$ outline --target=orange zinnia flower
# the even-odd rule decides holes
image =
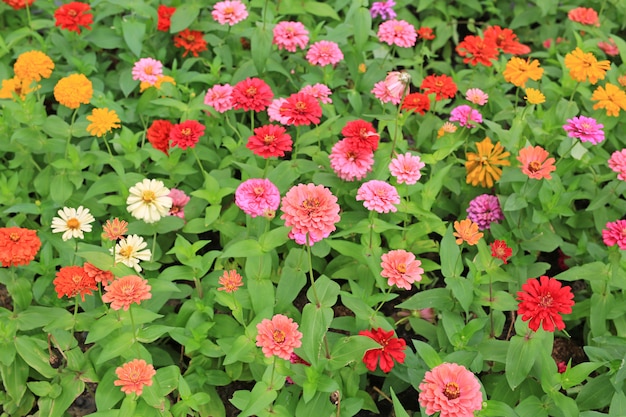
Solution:
[[[521,149],[517,158],[522,164],[522,172],[531,178],[536,179],[543,179],[541,178],[551,179],[550,172],[557,170],[554,165],[555,159],[553,158],[548,158],[549,154],[546,150],[539,146],[531,147],[533,146],[528,146],[528,147]]]
[[[114,128],[120,128],[120,120],[116,112],[107,108],[96,108],[92,110],[91,115],[86,116],[86,119],[91,122],[86,129],[92,135],[100,137],[109,132]]]
[[[128,222],[116,218],[112,220],[107,220],[103,227],[104,235],[108,240],[115,241],[118,239],[123,238],[126,233],[128,229]]]
[[[492,144],[491,139],[487,137],[483,141],[476,143],[478,153],[471,152],[467,153],[467,161],[465,165],[467,172],[466,183],[470,183],[474,186],[481,185],[484,187],[492,187],[495,181],[500,179],[503,170],[497,166],[509,166],[510,162],[506,159],[511,154],[508,152],[504,152],[504,149],[499,142]]]
[[[463,220],[454,222],[454,226],[455,232],[452,234],[457,238],[456,241],[457,245],[461,245],[464,241],[470,245],[476,245],[480,239],[485,235],[481,232],[479,232],[478,224],[474,223],[469,219],[465,219]]]
[[[111,308],[115,310],[123,309],[127,311],[133,302],[139,304],[143,300],[151,299],[151,287],[148,283],[148,281],[136,275],[129,275],[115,280],[109,285],[105,287],[106,292],[102,297],[102,302],[111,302]]]
[[[65,295],[69,297],[73,297],[80,294],[82,301],[85,301],[85,295],[91,295],[93,291],[98,289],[95,279],[86,273],[83,267],[75,266],[70,266],[66,267],[62,267],[57,273],[53,283],[59,299]]]
[[[82,104],[88,104],[92,97],[93,93],[93,87],[91,82],[84,74],[72,74],[59,80],[54,88],[54,97],[59,103],[71,109],[77,109]]]
[[[121,386],[121,391],[127,394],[134,393],[141,396],[144,386],[151,386],[153,382],[152,377],[156,374],[153,365],[147,363],[141,359],[135,359],[127,363],[116,369],[115,372],[119,379],[113,382],[115,386]]]
[[[34,258],[41,246],[41,242],[36,233],[36,231],[24,228],[14,227],[0,228],[0,262],[3,267],[26,265],[30,263]]]
[[[35,88],[31,88],[28,82],[23,80],[16,76],[10,79],[3,80],[0,88],[0,99],[15,99],[14,94],[22,99],[24,99],[27,94],[35,90]]]
[[[115,277],[112,272],[108,271],[102,270],[91,264],[92,263],[85,262],[83,266],[85,273],[96,281],[101,283],[105,286],[115,279]]]
[[[218,291],[224,291],[230,293],[237,291],[239,287],[243,286],[242,277],[236,270],[227,270],[229,271],[224,271],[223,275],[219,279],[218,283],[222,286],[218,288]]]
[[[199,53],[207,50],[207,44],[206,40],[204,40],[202,32],[188,29],[186,29],[181,32],[175,35],[173,39],[175,47],[186,49],[182,56],[184,57],[191,52],[195,58]]]
[[[536,81],[542,77],[544,70],[539,67],[539,61],[537,60],[530,61],[530,59],[526,60],[516,57],[512,57],[507,64],[503,73],[504,79],[518,87],[524,87],[529,78]]]
[[[617,86],[610,83],[606,83],[605,87],[599,86],[594,92],[592,96],[592,101],[598,101],[598,103],[594,104],[593,109],[603,108],[606,109],[608,116],[618,116],[621,110],[619,109],[626,110],[626,93]]]
[[[524,90],[526,95],[524,98],[531,104],[541,104],[545,102],[545,97],[541,91],[533,88],[528,88]]]
[[[39,81],[43,78],[49,78],[55,66],[51,58],[41,51],[32,50],[32,51],[22,53],[17,59],[14,65],[14,71],[16,76],[23,80],[25,84],[30,84],[31,81]]]
[[[570,70],[570,75],[575,81],[582,82],[586,81],[588,79],[591,84],[596,84],[598,80],[604,79],[606,71],[610,69],[610,62],[607,60],[597,61],[596,57],[591,53],[584,53],[578,46],[576,49],[565,56],[565,66]]]

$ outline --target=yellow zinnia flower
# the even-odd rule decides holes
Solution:
[[[532,88],[526,88],[525,91],[526,96],[524,97],[527,101],[528,103],[533,104],[541,104],[545,102],[545,97],[540,90]]]
[[[44,53],[40,51],[33,50],[28,52],[22,53],[17,59],[14,65],[14,71],[16,76],[23,80],[29,85],[32,80],[39,81],[43,78],[49,78],[55,66],[51,58]]]
[[[23,80],[18,77],[13,77],[13,78],[2,81],[2,85],[0,89],[0,99],[14,99],[14,94],[23,99],[27,96],[25,95],[35,90],[29,86],[29,83],[25,83]]]
[[[586,81],[588,79],[591,84],[596,84],[598,80],[604,79],[606,71],[610,69],[610,63],[608,60],[598,61],[592,53],[584,53],[578,46],[575,50],[565,56],[565,66],[570,70],[570,75],[575,81],[582,82]]]
[[[621,109],[626,111],[626,93],[617,86],[607,82],[604,88],[601,86],[597,87],[591,97],[593,101],[598,101],[598,103],[594,104],[593,109],[597,109],[602,108],[606,109],[608,116],[618,116]]]
[[[454,133],[457,129],[457,127],[453,124],[447,120],[438,131],[437,134],[437,138],[443,137],[442,136],[446,133]]]
[[[82,104],[88,104],[93,94],[93,89],[91,81],[83,74],[73,74],[59,80],[54,88],[54,95],[56,100],[61,104],[72,109],[77,109]]]
[[[510,166],[510,162],[506,159],[511,153],[505,152],[499,141],[494,145],[487,136],[483,141],[476,143],[478,153],[468,152],[466,157],[467,161],[465,165],[467,173],[466,183],[470,183],[474,186],[481,185],[484,187],[492,187],[495,181],[500,179],[503,170],[497,166]]]
[[[542,77],[544,70],[539,67],[539,61],[537,60],[530,61],[530,59],[526,60],[516,57],[512,57],[507,64],[503,73],[504,79],[518,87],[524,87],[525,83],[530,79],[537,81]]]
[[[154,86],[156,89],[160,89],[163,82],[172,83],[170,84],[176,85],[176,83],[173,77],[165,75],[160,75],[158,76],[157,77],[157,81],[153,84],[144,81],[140,83],[140,92],[144,92],[147,89]]]
[[[110,110],[106,107],[101,109],[97,108],[92,110],[92,114],[86,117],[91,123],[86,128],[89,133],[95,136],[100,137],[115,128],[120,128],[120,119],[114,110]]]

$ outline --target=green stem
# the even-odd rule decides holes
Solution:
[[[201,171],[205,180],[208,178],[208,174],[205,170],[200,159],[199,158],[195,149],[195,147],[192,147],[191,150]]]
[[[225,118],[225,119],[228,125],[238,137],[239,138],[239,142],[238,144],[240,147],[243,142],[243,138],[239,132],[232,124],[230,121],[230,119],[227,115]]]
[[[133,344],[137,342],[136,334],[136,330],[133,313],[132,310],[132,305],[128,308],[131,323],[133,339]]]
[[[251,131],[253,135],[254,133],[255,121],[254,114],[254,110],[250,110],[250,117]]]
[[[369,247],[370,251],[372,249],[372,245],[374,224],[374,219],[375,213],[372,209],[369,214],[370,225],[369,242]]]
[[[265,30],[266,26],[266,19],[267,9],[269,1],[270,0],[266,0],[264,5],[263,12],[263,30]]]
[[[155,261],[155,257],[156,243],[157,232],[155,231],[153,236],[152,249],[151,255],[152,257],[152,261]]]
[[[272,364],[272,370],[268,388],[269,390],[273,390],[273,380],[275,371],[276,357],[274,354]]]
[[[74,110],[71,120],[70,129],[69,127],[67,142],[66,140],[65,159],[69,158],[68,157],[68,155],[70,143],[72,137],[72,133],[73,125],[77,116],[78,108]]]
[[[312,255],[311,246],[309,243],[309,233],[307,233],[306,236],[306,240],[305,244],[306,244],[309,263],[309,272],[311,287],[312,288],[317,308],[321,308],[321,303],[316,290],[314,277],[313,273],[312,262]]]
[[[107,139],[107,135],[106,132],[103,136],[103,139],[107,149],[110,156],[113,157],[111,149]]]

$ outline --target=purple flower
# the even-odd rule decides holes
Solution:
[[[504,218],[498,198],[496,196],[487,194],[482,194],[473,199],[469,204],[467,209],[468,217],[471,221],[477,224],[480,230],[489,229],[492,222],[498,222]]]
[[[394,0],[389,0],[385,1],[379,2],[374,2],[371,7],[370,12],[373,19],[380,15],[383,20],[392,19],[396,17],[396,12],[391,8],[396,5]]]
[[[566,120],[569,123],[563,126],[564,130],[568,132],[569,137],[577,138],[584,142],[590,142],[595,145],[603,141],[605,138],[604,132],[602,130],[604,124],[598,124],[596,120],[590,117],[582,116],[581,116]]]
[[[472,128],[476,125],[472,122],[482,123],[482,116],[480,112],[472,108],[468,105],[462,105],[452,109],[451,114],[450,121],[458,121],[460,126],[464,127]]]

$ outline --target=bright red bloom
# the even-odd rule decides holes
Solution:
[[[531,49],[517,40],[517,35],[512,30],[507,28],[503,29],[499,26],[489,26],[484,32],[485,40],[495,43],[497,47],[504,53],[508,53],[514,55],[527,54],[531,52]]]
[[[430,100],[427,95],[417,92],[409,94],[405,97],[401,108],[407,110],[411,110],[422,115],[430,109]]]
[[[151,125],[146,132],[146,137],[151,144],[155,149],[159,150],[169,156],[169,150],[170,132],[174,125],[170,121],[166,120],[154,120]]]
[[[163,5],[159,5],[157,12],[158,12],[158,17],[157,30],[166,32],[169,31],[171,24],[171,16],[175,13],[176,9],[175,7],[170,7]]]
[[[371,149],[372,152],[377,150],[380,136],[372,124],[362,119],[358,119],[346,123],[346,124],[341,131],[341,133],[352,145],[363,148]]]
[[[368,370],[375,371],[379,362],[381,370],[386,373],[390,372],[394,366],[394,360],[402,365],[406,356],[404,352],[406,348],[406,343],[404,339],[393,337],[393,330],[386,332],[381,328],[376,329],[359,331],[359,335],[370,337],[381,345],[381,348],[371,349],[365,352],[363,360]]]
[[[281,107],[282,114],[289,119],[288,122],[289,125],[302,125],[319,124],[322,113],[322,109],[317,99],[308,94],[299,92],[291,95]]]
[[[497,45],[493,39],[484,39],[478,36],[472,35],[467,35],[462,42],[457,45],[456,51],[460,56],[464,57],[463,62],[468,63],[474,66],[481,64],[488,67],[492,66],[491,60],[496,59],[499,53]]]
[[[430,40],[434,40],[435,38],[432,28],[428,27],[421,27],[416,31],[419,39]]]
[[[496,240],[490,245],[492,257],[500,259],[507,265],[508,258],[512,256],[512,249],[506,245],[506,241],[502,240]]]
[[[259,112],[264,110],[272,103],[273,93],[269,85],[259,78],[248,78],[239,82],[233,87],[232,98],[235,110],[242,109],[245,111],[252,110]]]
[[[34,3],[34,0],[1,0],[5,3],[14,9],[17,10],[21,9],[26,8],[26,7],[28,3],[28,7]]]
[[[65,295],[69,297],[73,297],[80,294],[82,301],[85,301],[85,295],[91,295],[93,291],[97,291],[97,285],[95,279],[86,273],[83,267],[75,266],[70,266],[66,267],[62,267],[57,273],[53,283],[59,299]]]
[[[425,91],[425,94],[429,94],[436,93],[435,101],[439,101],[445,98],[453,98],[458,90],[457,86],[451,77],[444,75],[428,75],[422,82],[420,88]]]
[[[186,120],[184,122],[174,125],[170,131],[169,137],[172,142],[172,145],[177,146],[184,150],[190,147],[194,148],[199,139],[205,133],[205,126],[195,120]]]
[[[203,37],[203,33],[199,31],[193,31],[189,29],[186,29],[181,32],[175,35],[173,39],[175,47],[180,48],[184,48],[185,52],[183,53],[183,57],[187,56],[191,52],[195,58],[199,53],[207,50],[207,43]]]
[[[90,23],[91,25],[93,22],[93,15],[87,12],[91,10],[89,4],[78,2],[74,2],[60,6],[55,12],[54,16],[56,20],[55,26],[59,26],[63,29],[66,29],[70,31],[74,31],[80,34],[81,30],[81,26],[91,31]]]
[[[0,262],[3,267],[26,265],[30,263],[34,258],[41,246],[41,241],[37,236],[36,231],[24,228],[14,227],[0,228]]]
[[[246,147],[251,150],[254,154],[264,158],[275,157],[281,157],[285,155],[285,152],[288,152],[292,150],[292,140],[290,135],[286,133],[286,131],[284,127],[277,125],[266,125],[254,129],[254,135],[249,138]]]
[[[522,291],[517,292],[517,298],[520,302],[518,306],[518,314],[522,316],[522,321],[528,321],[529,328],[536,332],[541,324],[544,330],[552,332],[556,329],[562,330],[566,327],[559,313],[568,314],[572,312],[572,306],[576,303],[572,300],[574,297],[569,286],[562,287],[562,284],[558,280],[545,276],[541,276],[539,280],[535,279],[528,279],[526,283],[522,285]]]

